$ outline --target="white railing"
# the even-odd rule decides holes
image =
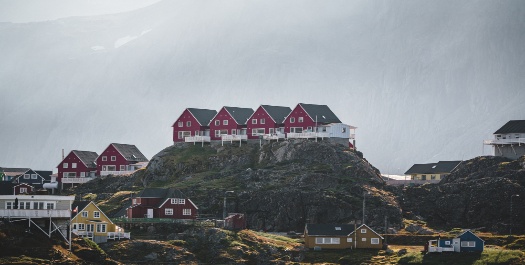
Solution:
[[[238,141],[247,140],[247,135],[222,135],[221,138],[222,141]]]
[[[319,132],[304,132],[302,133],[287,133],[287,138],[308,138],[306,139],[313,138],[329,138],[330,136],[330,134],[329,133]]]
[[[278,133],[276,134],[265,134],[263,135],[263,139],[268,140],[276,140],[283,139],[285,138],[285,134]]]
[[[110,239],[122,239],[120,238],[130,239],[130,234],[128,231],[127,233],[123,232],[108,232],[107,234],[107,238]]]
[[[133,171],[101,171],[100,174],[101,176],[114,175],[122,175],[131,174],[135,172],[135,170],[131,170]]]
[[[386,180],[386,183],[389,185],[399,186],[402,185],[420,185],[428,183],[435,184],[440,182],[440,180]]]
[[[72,230],[72,233],[76,234],[78,236],[84,237],[93,238],[94,232],[80,231],[76,230]]]
[[[2,209],[0,212],[0,217],[23,218],[47,218],[51,217],[70,218],[71,214],[70,210],[61,210],[51,209],[47,210],[21,209]]]
[[[185,142],[194,142],[192,143],[199,142],[210,142],[211,139],[210,136],[194,136],[192,137],[185,137]]]
[[[484,144],[486,145],[497,144],[525,144],[525,138],[513,138],[509,139],[500,139],[484,140]]]
[[[93,177],[63,177],[61,180],[62,183],[85,183],[94,179]]]

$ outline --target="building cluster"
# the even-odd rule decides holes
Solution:
[[[293,139],[297,138],[327,140],[336,141],[354,148],[355,144],[355,127],[342,123],[327,105],[319,105],[299,103],[293,110],[289,107],[262,105],[255,109],[223,106],[219,111],[206,109],[186,108],[173,125],[173,142],[203,143],[208,142],[240,142],[254,140],[272,140]]]

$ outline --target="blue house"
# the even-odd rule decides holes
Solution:
[[[466,230],[466,231],[458,236],[454,239],[453,238],[453,242],[454,244],[454,240],[459,239],[460,245],[460,252],[482,252],[484,248],[484,241],[469,230]]]
[[[482,252],[484,248],[484,241],[469,230],[467,230],[455,238],[451,239],[444,239],[430,240],[425,247],[426,252]]]

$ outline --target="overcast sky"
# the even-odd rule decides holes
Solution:
[[[147,6],[161,0],[0,0],[0,22],[8,22],[21,23],[41,21],[52,20],[74,16],[89,16],[124,12]]]
[[[55,170],[61,158],[61,149],[102,152],[110,143],[134,144],[149,158],[172,143],[171,126],[184,109],[189,107],[213,109],[229,106],[256,108],[262,104],[293,107],[298,103],[327,104],[343,122],[357,127],[357,148],[364,153],[365,158],[384,173],[404,173],[412,164],[467,159],[492,152],[481,144],[510,119],[525,119],[525,0],[498,1],[478,0],[453,1],[407,0],[401,1],[379,0],[312,0],[144,1],[0,1],[0,21],[33,23],[0,23],[0,166]]]

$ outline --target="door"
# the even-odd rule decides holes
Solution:
[[[454,238],[452,241],[453,246],[454,250],[454,252],[460,252],[460,239],[458,238]]]
[[[92,237],[93,236],[94,228],[94,224],[87,224],[86,228],[86,232],[88,237]]]
[[[147,213],[146,218],[153,218],[153,209],[147,209]]]

